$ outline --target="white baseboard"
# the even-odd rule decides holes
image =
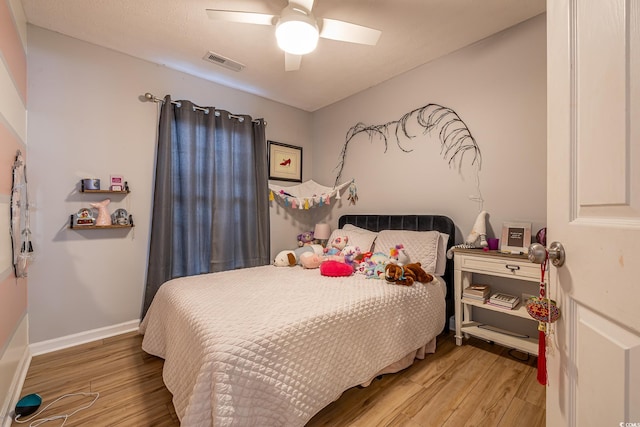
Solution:
[[[6,382],[0,391],[6,393],[0,408],[0,425],[3,427],[9,427],[12,423],[13,408],[19,399],[20,393],[30,365],[31,357],[28,344],[28,316],[25,315],[16,330],[0,360],[0,366],[2,366],[2,377],[12,379],[5,390]]]
[[[140,322],[139,318],[119,324],[83,332],[41,342],[30,344],[29,348],[33,356],[39,355],[86,343],[137,330]]]

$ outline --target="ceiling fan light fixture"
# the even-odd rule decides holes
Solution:
[[[281,19],[276,28],[276,37],[278,45],[285,52],[296,55],[302,55],[310,53],[316,48],[319,37],[319,32],[315,21],[304,15],[289,19]]]
[[[382,31],[360,25],[334,19],[324,18],[317,20],[312,12],[315,0],[287,0],[288,6],[282,9],[279,15],[256,12],[215,9],[206,9],[209,18],[223,21],[254,24],[269,26],[275,26],[275,34],[278,47],[285,52],[285,71],[295,71],[299,69],[303,55],[313,52],[317,46],[320,38],[365,45],[376,46]]]

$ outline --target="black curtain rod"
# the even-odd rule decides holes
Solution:
[[[164,103],[163,99],[157,97],[150,93],[145,93],[145,98],[150,101],[158,103]],[[194,104],[193,107],[194,111],[198,110],[206,113],[204,114],[209,114],[209,108],[199,107]],[[234,118],[240,121],[244,121],[244,117],[236,115],[229,114],[228,118]],[[260,123],[261,120],[264,121],[265,126],[268,123],[262,119],[257,119],[252,121],[252,123]],[[171,101],[171,103],[181,108],[181,103],[177,101]],[[214,110],[214,114],[219,117],[221,113],[217,110]]]

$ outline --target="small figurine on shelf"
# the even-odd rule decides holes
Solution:
[[[91,226],[95,225],[95,219],[92,210],[88,208],[82,208],[74,215],[72,215],[72,220],[71,227],[78,226]]]
[[[129,225],[129,217],[127,212],[125,209],[119,208],[111,215],[113,225]]]
[[[90,203],[91,207],[98,209],[98,214],[95,225],[98,226],[107,226],[112,224],[110,215],[106,206],[110,203],[110,199],[106,199],[101,202],[94,203]]]
[[[83,192],[86,190],[100,190],[100,179],[85,178],[87,179],[81,179],[81,188]]]

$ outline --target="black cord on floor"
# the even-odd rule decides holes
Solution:
[[[519,361],[525,362],[529,361],[531,357],[528,353],[524,353],[518,350],[514,349],[509,349],[508,354],[513,358]],[[527,357],[521,357],[514,354],[515,353],[523,354]]]

